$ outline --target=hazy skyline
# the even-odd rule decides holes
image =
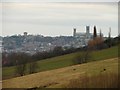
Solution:
[[[97,33],[101,29],[104,35],[106,36],[108,35],[109,27],[111,27],[111,32],[112,36],[117,36],[118,34],[118,4],[114,2],[114,3],[72,3],[74,2],[68,3],[50,3],[46,2],[38,3],[14,3],[9,3],[5,2],[7,3],[2,3],[2,6],[0,4],[0,7],[2,7],[2,11],[0,13],[2,16],[2,35],[4,36],[8,35],[23,34],[24,31],[28,32],[28,34],[41,34],[47,36],[52,36],[67,35],[71,36],[73,31],[73,28],[77,28],[77,31],[80,32],[85,32],[85,26],[87,25],[91,26],[90,31],[91,32],[93,32],[93,26],[96,25],[97,27]],[[70,0],[72,1],[74,0]]]

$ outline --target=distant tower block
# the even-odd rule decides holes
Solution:
[[[89,38],[90,32],[90,26],[86,26],[86,37]]]
[[[27,36],[28,33],[26,32],[24,32],[24,36]]]
[[[86,26],[86,33],[89,34],[90,32],[90,26]]]
[[[73,36],[76,36],[76,28],[73,28]]]

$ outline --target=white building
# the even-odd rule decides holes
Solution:
[[[93,36],[90,32],[90,26],[86,26],[86,32],[76,32],[76,28],[74,28],[73,33],[73,37],[76,38],[78,43],[76,47],[80,46],[84,46],[87,45],[88,41],[91,39],[92,39]]]

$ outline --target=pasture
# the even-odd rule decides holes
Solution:
[[[80,77],[84,77],[85,75],[90,76],[96,76],[102,73],[116,73],[117,75],[118,71],[118,58],[111,58],[113,59],[109,59],[97,61],[87,63],[76,65],[74,65],[58,69],[57,69],[46,71],[41,72],[28,75],[27,75],[20,77],[13,78],[11,79],[3,80],[3,88],[63,88],[67,86],[65,85],[68,85],[70,81],[76,79]],[[105,72],[104,70],[105,68]]]

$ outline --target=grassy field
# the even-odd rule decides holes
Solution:
[[[111,72],[107,72],[103,71],[106,73],[101,73],[98,75],[94,75],[90,76],[86,74],[87,75],[81,76],[83,77],[80,76],[76,79],[74,79],[70,80],[69,84],[66,85],[66,88],[116,88],[120,87],[118,81],[118,73]]]
[[[96,61],[82,64],[70,66],[58,69],[57,69],[46,71],[41,72],[33,74],[20,77],[4,80],[3,81],[3,88],[45,88],[43,87],[50,88],[60,88],[67,87],[65,86],[70,84],[68,83],[72,80],[76,79],[80,77],[84,77],[85,75],[90,76],[95,76],[99,75],[103,73],[105,74],[106,73],[116,73],[117,75],[118,71],[118,58],[111,58],[113,59],[108,59],[104,60]],[[105,68],[105,72],[104,70]]]
[[[65,55],[52,58],[47,59],[45,60],[41,60],[37,62],[38,65],[37,72],[49,70],[60,68],[73,65],[75,63],[73,62],[75,59],[77,54],[82,52],[76,52],[78,53],[74,53]],[[89,61],[98,60],[102,60],[112,58],[118,57],[118,47],[116,46],[111,48],[98,51],[95,51],[91,52],[91,57]],[[11,67],[4,67],[3,70],[3,74],[2,72],[3,78],[4,79],[15,77],[15,66]],[[26,70],[26,74],[28,74],[27,72]]]

